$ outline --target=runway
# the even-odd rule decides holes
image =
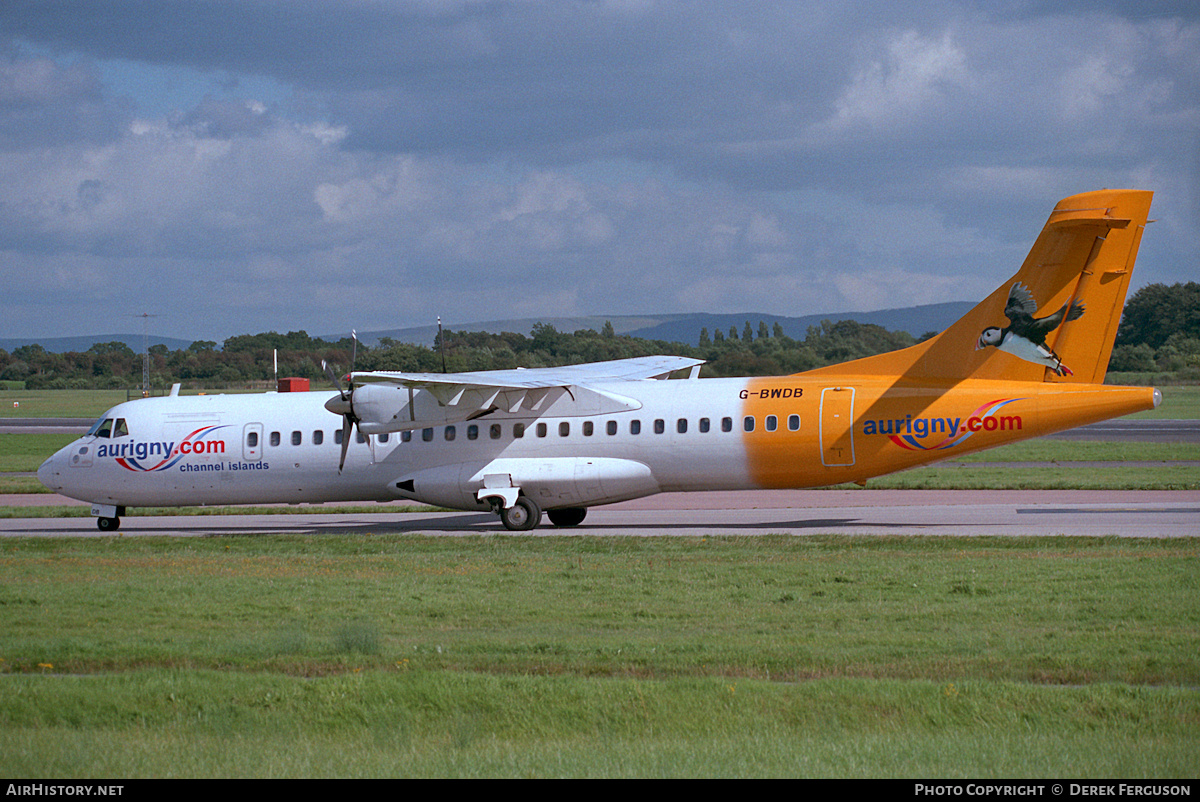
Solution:
[[[1155,538],[1200,536],[1200,491],[1010,491],[836,490],[802,490],[685,494],[666,494],[589,510],[586,522],[574,528],[555,528],[546,521],[529,535],[540,536],[597,536],[601,537],[810,535],[1103,536]],[[509,535],[493,514],[468,512],[321,514],[315,506],[312,513],[206,516],[124,517],[119,536],[246,536],[283,534],[368,536],[386,534],[417,534],[433,536]],[[92,518],[62,518],[0,519],[0,537],[112,537],[97,530]]]

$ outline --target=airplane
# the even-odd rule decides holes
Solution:
[[[128,507],[411,500],[454,509],[494,512],[508,531],[532,531],[545,514],[557,528],[580,525],[589,508],[662,492],[814,487],[854,482],[1158,406],[1162,395],[1154,388],[1105,386],[1103,382],[1152,197],[1147,190],[1104,190],[1071,196],[1057,204],[1018,272],[944,332],[912,347],[792,375],[764,378],[699,378],[702,360],[664,355],[554,368],[438,374],[351,370],[346,387],[326,392],[177,396],[132,400],[107,410],[86,434],[44,461],[37,476],[52,491],[91,503],[100,531],[114,531]]]

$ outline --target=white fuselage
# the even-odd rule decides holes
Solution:
[[[115,507],[268,503],[308,503],[410,499],[465,509],[487,509],[477,490],[490,482],[506,482],[532,495],[543,509],[601,504],[671,490],[737,489],[752,487],[741,437],[740,396],[745,380],[619,381],[611,390],[635,401],[633,410],[587,415],[565,404],[563,415],[498,411],[471,421],[370,437],[370,443],[352,435],[343,470],[339,474],[341,419],[323,406],[333,393],[280,393],[152,398],[119,404],[103,416],[114,424],[66,446],[45,462],[37,476],[51,489],[74,498]]]

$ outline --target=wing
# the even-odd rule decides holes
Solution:
[[[350,375],[353,384],[386,383],[417,389],[426,389],[440,396],[457,388],[536,389],[587,385],[600,382],[654,379],[663,379],[686,370],[693,373],[705,360],[660,355],[558,367],[453,373],[448,374],[392,372],[388,371],[357,372]]]
[[[596,391],[595,386],[604,383],[670,378],[674,375],[695,377],[704,360],[673,356],[652,356],[560,367],[455,373],[355,372],[350,377],[354,390],[354,407],[367,433],[408,429],[475,418],[499,409],[515,414],[522,409],[542,415],[560,401],[593,411],[636,408],[636,404],[607,388]],[[408,391],[398,397],[396,390]]]

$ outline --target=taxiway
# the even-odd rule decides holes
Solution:
[[[531,535],[624,536],[745,536],[777,534],[798,536],[819,534],[878,535],[1200,537],[1200,491],[1022,491],[800,490],[661,495],[592,509],[581,526],[559,529],[545,523]],[[391,512],[382,504],[380,512],[342,514],[300,511],[287,514],[175,516],[130,516],[123,519],[119,536],[243,536],[285,534],[329,535],[420,534],[433,536],[508,535],[494,514],[461,512]],[[0,536],[44,537],[115,536],[98,532],[91,517],[74,518],[13,518],[0,520]]]

